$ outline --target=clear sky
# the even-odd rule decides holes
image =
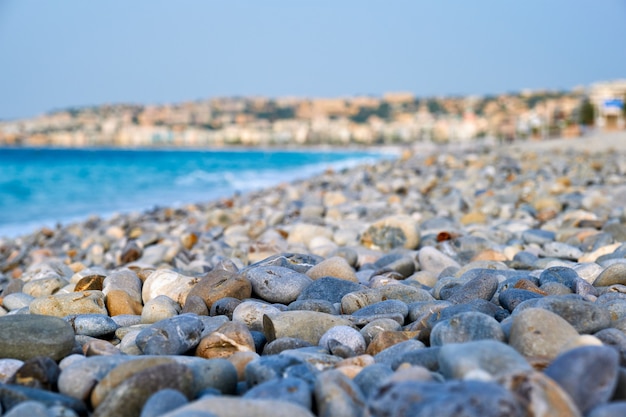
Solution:
[[[419,96],[459,94],[492,94],[530,88],[568,89],[600,80],[626,78],[626,0],[245,0],[101,0],[0,0],[0,119],[30,117],[50,110],[68,107],[122,102],[147,104],[183,101],[223,95],[307,96],[324,97],[361,94],[380,95],[386,91],[410,91]]]

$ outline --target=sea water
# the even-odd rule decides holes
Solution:
[[[246,192],[308,177],[328,169],[338,170],[359,164],[370,163],[385,156],[384,154],[362,151],[310,151],[242,150],[198,151],[180,150],[57,149],[43,148],[0,148],[0,236],[13,237],[29,233],[43,226],[52,227],[96,215],[106,217],[116,213],[147,210],[156,207],[177,207],[187,203],[206,202],[237,193]]]

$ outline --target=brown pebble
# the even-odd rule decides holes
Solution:
[[[85,356],[96,356],[119,355],[123,353],[118,349],[111,343],[107,341],[103,340],[95,339],[87,342],[82,346],[83,352]]]
[[[110,316],[125,315],[125,314],[136,315],[140,315],[143,309],[142,304],[135,300],[126,292],[122,290],[112,290],[108,292],[106,299],[106,307]]]
[[[418,332],[390,331],[383,331],[375,336],[368,346],[366,350],[366,354],[374,356],[383,350],[396,344],[412,339],[420,333]]]
[[[237,352],[255,352],[255,347],[254,340],[249,330],[244,324],[237,322],[226,322],[215,331],[202,339],[196,349],[196,356],[202,357],[207,359],[220,358],[227,358]]]
[[[541,295],[547,295],[547,293],[546,292],[542,290],[531,281],[524,279],[520,279],[515,283],[514,288],[519,289],[527,290]]]
[[[106,276],[95,274],[84,277],[77,282],[74,289],[75,292],[82,291],[91,290],[95,290],[102,291],[103,287],[103,282]]]

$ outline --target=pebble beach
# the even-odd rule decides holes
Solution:
[[[345,416],[396,417],[518,417],[561,416],[622,417],[626,414],[626,135],[622,132],[591,137],[501,144],[477,143],[447,147],[422,144],[402,150],[397,158],[320,175],[214,201],[103,218],[96,217],[14,238],[0,238],[0,410],[3,416],[278,417]]]

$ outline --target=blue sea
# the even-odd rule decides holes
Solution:
[[[43,226],[51,227],[85,219],[92,215],[106,217],[118,213],[147,210],[156,207],[175,207],[188,203],[206,202],[237,193],[250,191],[309,177],[330,168],[337,170],[373,161],[390,155],[363,151],[311,151],[240,150],[200,151],[178,150],[132,150],[102,149],[92,150],[33,148],[0,148],[0,236],[13,237],[33,232]]]

